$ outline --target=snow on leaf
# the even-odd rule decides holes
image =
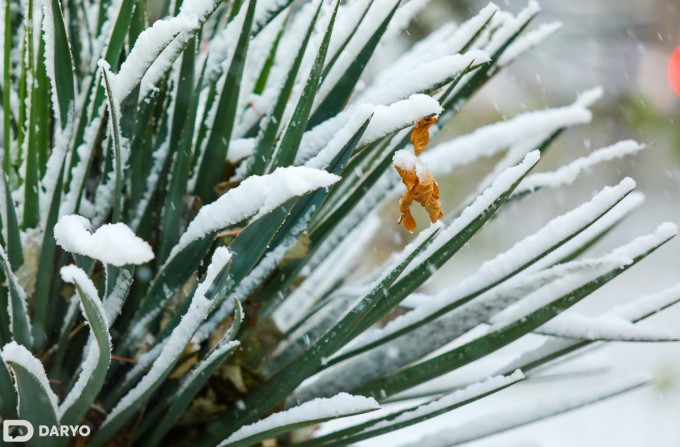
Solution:
[[[527,177],[517,188],[517,192],[529,191],[544,187],[555,188],[568,185],[574,182],[580,173],[600,163],[609,161],[629,155],[635,154],[645,149],[645,145],[636,142],[632,140],[626,140],[601,149],[561,167],[554,172],[538,173]]]
[[[228,447],[237,443],[255,436],[268,433],[287,426],[306,422],[310,424],[320,421],[376,410],[380,408],[378,403],[372,398],[361,396],[354,396],[343,392],[330,398],[321,398],[306,402],[298,406],[272,415],[258,422],[242,427],[221,443],[218,447]]]
[[[680,339],[680,334],[663,328],[639,326],[622,318],[610,315],[605,315],[597,317],[590,317],[572,313],[559,315],[535,331],[541,334],[583,340],[635,341],[676,341]]]
[[[192,297],[189,308],[163,345],[157,345],[160,350],[150,369],[132,390],[131,390],[122,398],[108,415],[99,433],[104,438],[108,435],[103,430],[111,430],[116,431],[125,422],[130,414],[131,409],[141,404],[160,385],[170,372],[185,347],[190,341],[194,333],[205,319],[214,302],[216,292],[213,288],[219,276],[228,265],[231,260],[231,252],[225,247],[218,247],[214,253],[204,279],[197,287]]]
[[[107,264],[118,266],[129,264],[142,264],[151,260],[154,256],[151,246],[136,235],[127,225],[120,223],[103,225],[92,234],[89,220],[81,216],[75,215],[61,216],[55,227],[54,234],[57,244],[67,251],[93,258]]]
[[[621,379],[608,380],[606,384],[587,390],[570,391],[556,398],[546,399],[542,402],[530,401],[523,405],[513,403],[512,407],[485,413],[477,418],[459,423],[435,433],[428,434],[415,441],[400,445],[399,447],[449,447],[480,439],[493,434],[499,433],[591,404],[641,386],[650,381],[649,376],[637,374]]]
[[[199,212],[182,235],[178,243],[173,249],[169,257],[171,258],[190,243],[211,233],[253,216],[257,218],[267,213],[294,196],[300,196],[317,189],[327,187],[338,181],[339,177],[322,170],[305,167],[288,167],[278,169],[266,176],[252,176],[243,181],[238,187],[228,191],[214,202],[201,208]]]
[[[118,73],[111,77],[111,88],[116,101],[120,104],[140,82],[152,65],[157,63],[157,58],[163,51],[180,33],[195,29],[199,24],[198,17],[181,15],[176,17],[157,21],[139,35],[130,53],[123,63]]]
[[[552,302],[556,297],[561,295],[559,291],[568,292],[575,289],[574,284],[584,284],[590,280],[594,279],[612,268],[608,266],[603,268],[595,268],[590,271],[568,275],[552,283],[549,288],[543,288],[529,295],[520,301],[498,313],[491,320],[493,330],[516,321],[545,306]],[[631,242],[612,251],[607,258],[616,263],[622,268],[632,264],[636,258],[643,255],[677,234],[677,227],[670,223],[664,223],[658,227],[654,233],[636,238]]]
[[[42,364],[38,358],[37,358],[25,347],[16,343],[14,340],[2,347],[2,357],[5,362],[9,364],[16,363],[24,368],[39,382],[46,392],[55,413],[56,415],[58,404],[58,398],[51,388],[46,373]]]
[[[516,144],[528,141],[540,141],[546,138],[559,129],[589,122],[592,116],[591,112],[586,108],[598,95],[599,89],[593,89],[580,95],[572,105],[558,108],[528,112],[510,119],[479,128],[471,133],[437,145],[423,155],[423,159],[431,167],[435,176],[448,173],[460,167],[482,158],[492,157],[503,150]]]

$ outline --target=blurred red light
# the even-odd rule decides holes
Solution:
[[[676,95],[680,96],[680,47],[677,47],[673,53],[670,58],[668,66],[668,77],[670,85]]]

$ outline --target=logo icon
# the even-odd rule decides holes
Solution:
[[[24,442],[28,441],[32,438],[34,433],[34,429],[31,423],[25,420],[3,420],[3,442],[8,443],[13,443]],[[17,427],[21,427],[25,428],[25,435],[18,434],[14,436],[11,435],[12,430]]]

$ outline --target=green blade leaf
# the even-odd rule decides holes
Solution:
[[[0,416],[4,419],[16,419],[18,416],[17,412],[18,398],[9,367],[3,358],[0,357]]]
[[[5,205],[5,212],[3,217],[7,218],[6,222],[0,218],[1,224],[0,229],[3,225],[7,233],[7,239],[6,244],[8,252],[9,260],[12,270],[16,270],[24,262],[21,241],[20,229],[17,217],[16,210],[7,178],[3,173],[1,178],[0,192],[4,197],[0,198],[0,206]]]
[[[361,332],[361,326],[372,308],[385,297],[384,292],[397,278],[419,253],[427,247],[441,227],[435,224],[421,234],[402,254],[387,271],[370,286],[366,294],[353,305],[338,323],[334,326],[297,359],[292,362],[249,395],[244,401],[245,411],[234,410],[209,427],[211,433],[201,445],[210,445],[235,431],[237,427],[255,420],[285,399],[301,382],[320,368],[328,357]]]
[[[55,262],[56,242],[53,234],[53,230],[59,216],[59,212],[65,165],[62,164],[51,200],[48,214],[46,217],[46,230],[42,240],[42,246],[40,254],[34,299],[33,312],[33,335],[36,349],[41,350],[45,345],[47,341],[48,327],[48,318],[50,306],[53,302],[49,300],[49,295],[55,271]]]
[[[12,88],[11,73],[12,26],[11,21],[11,2],[6,0],[0,7],[4,6],[5,10],[3,14],[5,21],[3,25],[5,31],[3,34],[4,43],[3,64],[4,71],[2,75],[3,77],[3,142],[3,172],[4,176],[9,176],[12,171],[11,151],[12,143],[12,121],[11,106],[10,101]]]
[[[82,111],[93,110],[89,113],[81,112],[75,134],[70,166],[67,171],[69,176],[67,180],[71,194],[77,194],[76,202],[80,201],[86,176],[82,175],[77,183],[72,183],[72,173],[78,162],[82,162],[78,149],[80,145],[85,144],[90,155],[94,148],[94,141],[85,141],[84,136],[88,128],[99,128],[103,113],[103,106],[106,97],[99,70],[96,70],[87,87],[87,92],[84,96]],[[112,70],[117,70],[119,66],[120,56],[131,22],[135,5],[135,0],[123,0],[120,5],[115,18],[113,28],[109,36],[103,59],[109,64]],[[101,5],[100,13],[106,11],[108,7],[104,1]],[[85,160],[86,164],[89,167],[89,160]]]
[[[163,216],[161,221],[160,244],[157,253],[157,262],[163,262],[178,239],[180,234],[180,223],[181,213],[177,211],[182,208],[187,186],[193,155],[191,151],[193,133],[200,91],[194,88],[194,67],[196,59],[196,42],[194,39],[185,51],[182,60],[177,87],[177,93],[175,99],[175,106],[169,150],[169,157],[175,157],[169,176],[169,185],[163,207]],[[203,80],[199,79],[196,85],[200,86]]]
[[[360,414],[379,409],[378,404],[372,399],[344,394],[340,394],[331,398],[312,401],[279,413],[274,414],[260,421],[248,426],[243,427],[217,446],[222,447],[248,447],[268,439],[305,427],[341,417],[345,417]]]
[[[535,166],[539,159],[538,152],[532,152],[519,164],[507,170],[468,207],[441,234],[432,246],[428,248],[416,262],[390,287],[389,296],[378,305],[374,311],[380,315],[384,315],[408,295],[422,285],[436,270],[442,266],[470,240],[497,211],[531,169]]]
[[[132,417],[161,385],[171,372],[194,333],[206,317],[211,307],[217,298],[226,294],[233,284],[230,279],[229,270],[231,255],[228,249],[221,247],[216,250],[203,282],[197,287],[188,310],[163,346],[159,355],[148,372],[135,387],[123,397],[109,414],[97,433],[93,437],[90,445],[98,447],[103,445],[129,422]]]
[[[61,273],[65,282],[70,282],[74,284],[81,302],[84,315],[96,341],[87,345],[87,357],[77,381],[64,400],[60,408],[60,423],[66,425],[79,423],[83,418],[96,398],[104,383],[111,359],[111,341],[108,329],[109,325],[94,285],[83,270],[73,265],[61,268]]]
[[[509,387],[522,380],[524,376],[519,370],[511,375],[492,377],[484,381],[469,386],[437,399],[392,413],[386,416],[370,420],[299,444],[302,447],[314,447],[318,446],[331,447],[340,447],[405,428],[430,419],[464,406]]]
[[[144,324],[149,324],[151,313],[159,314],[162,306],[186,280],[200,263],[207,250],[220,230],[245,222],[253,216],[258,219],[295,197],[301,197],[315,190],[328,187],[338,180],[337,176],[321,170],[304,167],[281,168],[266,176],[252,176],[245,180],[237,187],[227,192],[214,202],[203,207],[189,225],[151,285],[150,289],[140,306],[138,313]],[[235,267],[234,277],[240,280],[238,275],[247,273],[248,268],[241,272]],[[145,332],[140,325],[137,336],[144,336]],[[275,223],[275,227],[280,225],[281,220]],[[252,260],[257,261],[259,254]],[[293,177],[296,182],[290,182]]]
[[[26,293],[19,283],[17,278],[12,271],[8,256],[0,245],[0,266],[8,283],[9,295],[9,312],[11,333],[15,341],[29,348],[33,345],[33,339],[31,333],[31,326],[28,314],[26,298]]]
[[[583,299],[644,258],[672,238],[677,230],[668,226],[661,225],[655,234],[640,238],[612,253],[614,267],[606,264],[587,273],[577,273],[564,279],[558,288],[552,283],[536,292],[534,296],[544,296],[550,298],[549,302],[534,309],[530,306],[527,314],[517,318],[515,312],[506,317],[501,317],[497,325],[493,326],[488,333],[457,348],[396,372],[357,388],[355,392],[368,395],[387,397],[430,380],[491,353],[529,333]]]
[[[398,0],[390,11],[361,50],[356,56],[351,64],[348,68],[318,106],[309,121],[309,126],[313,127],[332,117],[341,111],[350,98],[355,87],[359,81],[364,70],[388,27],[390,22],[400,5],[402,0]]]
[[[68,127],[75,104],[75,88],[74,75],[75,71],[72,60],[71,48],[65,26],[60,2],[56,0],[47,0],[45,4],[45,14],[43,26],[44,37],[47,43],[46,50],[46,58],[49,62],[47,66],[47,73],[52,83],[53,96],[56,97],[56,104],[52,104],[57,109],[57,115],[62,130]]]
[[[237,334],[243,319],[243,310],[239,300],[235,300],[235,307],[234,322],[228,332],[216,347],[189,372],[173,395],[172,399],[168,399],[162,407],[168,406],[162,417],[144,443],[150,447],[155,447],[163,438],[169,430],[175,426],[188,406],[208,380],[222,363],[233,354],[240,345],[239,341],[233,341],[233,337]]]
[[[215,107],[217,107],[213,126],[207,141],[206,149],[198,169],[196,192],[205,204],[215,198],[214,187],[220,180],[227,153],[236,115],[242,77],[250,41],[257,0],[250,0],[242,29],[230,67],[225,77],[219,99]]]
[[[120,118],[120,105],[116,103],[116,100],[112,91],[109,78],[110,74],[109,68],[104,61],[99,63],[108,100],[108,105],[111,121],[110,131],[113,141],[114,160],[113,165],[114,173],[113,204],[113,215],[112,219],[114,223],[120,221],[122,217],[122,212],[123,200],[122,196],[123,182],[123,151],[128,150],[121,147],[124,143],[121,129]]]
[[[649,382],[649,377],[639,375],[621,379],[610,379],[607,384],[584,391],[569,391],[569,393],[549,401],[539,402],[533,401],[527,404],[518,405],[498,411],[487,413],[480,417],[466,421],[464,426],[457,425],[423,437],[416,443],[404,444],[404,447],[416,447],[424,445],[431,447],[449,447],[464,444],[536,422],[601,401],[638,388],[645,385]]]
[[[445,302],[415,316],[407,323],[401,323],[398,328],[387,327],[380,336],[376,337],[369,342],[361,343],[353,349],[338,356],[331,363],[336,363],[374,348],[425,326],[453,310],[462,306],[489,290],[518,275],[529,268],[538,269],[537,262],[549,263],[547,256],[559,256],[561,251],[571,251],[569,245],[577,245],[577,237],[595,226],[604,217],[626,198],[632,187],[629,181],[625,181],[615,188],[606,187],[590,201],[561,216],[555,218],[534,234],[524,239],[509,250],[488,261],[485,267],[469,278],[466,282],[475,286],[471,288],[461,284],[462,293],[457,293],[455,287],[444,294],[449,296]],[[491,311],[491,307],[482,305],[485,309],[473,310],[474,304],[463,311],[472,313],[470,316],[460,316],[461,321],[470,322],[475,321],[473,315],[482,315]],[[455,323],[447,326],[450,331],[457,326]],[[523,247],[532,246],[532,251]],[[403,360],[408,363],[406,354]],[[466,330],[473,328],[466,325]],[[484,322],[479,320],[475,325]],[[431,340],[437,337],[427,337]]]
[[[264,126],[261,127],[260,132],[257,137],[257,144],[252,157],[248,162],[248,175],[263,175],[266,166],[269,162],[284,113],[288,104],[302,61],[323,4],[320,2],[315,14],[309,24],[307,31],[294,60],[288,71],[285,82],[278,93],[277,99],[273,107],[271,112],[267,117]]]
[[[313,105],[320,83],[327,52],[335,22],[340,1],[337,1],[323,39],[320,46],[312,68],[302,93],[286,129],[273,155],[273,158],[268,167],[269,173],[279,166],[290,166],[295,160],[302,137],[309,123]]]
[[[223,363],[227,359],[234,354],[234,353],[241,343],[237,341],[231,341],[223,344],[215,348],[206,358],[196,365],[183,381],[179,388],[173,396],[172,401],[161,419],[156,426],[149,438],[144,440],[144,445],[151,447],[158,445],[166,434],[175,426],[188,406],[190,405],[195,397],[208,380]]]
[[[3,359],[9,366],[13,372],[15,380],[15,387],[19,396],[18,415],[21,419],[28,421],[33,427],[58,425],[57,397],[51,389],[43,367],[39,360],[32,355],[24,346],[11,342],[3,347],[2,354]],[[48,437],[32,436],[34,437],[26,444],[31,447],[53,447],[53,440]]]

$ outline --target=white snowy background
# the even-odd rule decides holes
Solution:
[[[675,0],[633,1],[542,0],[538,24],[559,20],[565,28],[485,87],[440,138],[449,139],[483,125],[530,110],[570,104],[576,93],[601,84],[606,94],[593,108],[595,116],[590,124],[575,127],[560,137],[541,163],[540,170],[550,170],[599,148],[630,137],[650,146],[639,155],[598,166],[570,187],[542,192],[510,209],[478,235],[471,244],[427,284],[426,291],[435,291],[472,273],[480,264],[541,227],[548,220],[591,198],[602,186],[616,184],[622,177],[631,176],[638,182],[637,190],[645,193],[646,203],[591,252],[598,255],[653,229],[663,221],[680,223],[680,98],[673,94],[666,79],[666,65],[673,49],[680,44],[680,3]],[[649,371],[655,378],[652,385],[582,410],[469,444],[475,446],[600,446],[635,447],[639,446],[680,447],[680,343],[642,344],[612,344],[563,367],[564,372],[588,371],[591,375],[519,384],[459,411],[449,413],[413,428],[392,433],[360,444],[367,446],[394,446],[406,444],[445,427],[464,426],[468,420],[506,408],[540,405],[554,395],[565,395],[636,372]],[[595,314],[648,293],[657,292],[680,281],[680,240],[673,241],[577,306],[579,313]],[[421,35],[452,19],[468,17],[487,3],[482,1],[454,2],[443,0],[432,2],[410,31]],[[444,205],[451,207],[473,190],[473,180],[485,175],[493,164],[478,163],[474,169],[440,180]],[[680,306],[656,316],[644,324],[660,325],[680,332]],[[396,231],[392,234],[382,232],[374,258],[380,258],[402,243],[403,233]],[[389,60],[410,44],[407,37],[395,46],[384,48],[376,66]],[[500,5],[515,12],[525,5],[526,1],[506,0]],[[464,382],[464,369],[448,378],[455,382],[457,376]],[[396,219],[396,210],[386,210],[386,219]],[[524,339],[519,342],[529,345],[537,341]],[[506,350],[498,352],[495,358],[501,360]]]

